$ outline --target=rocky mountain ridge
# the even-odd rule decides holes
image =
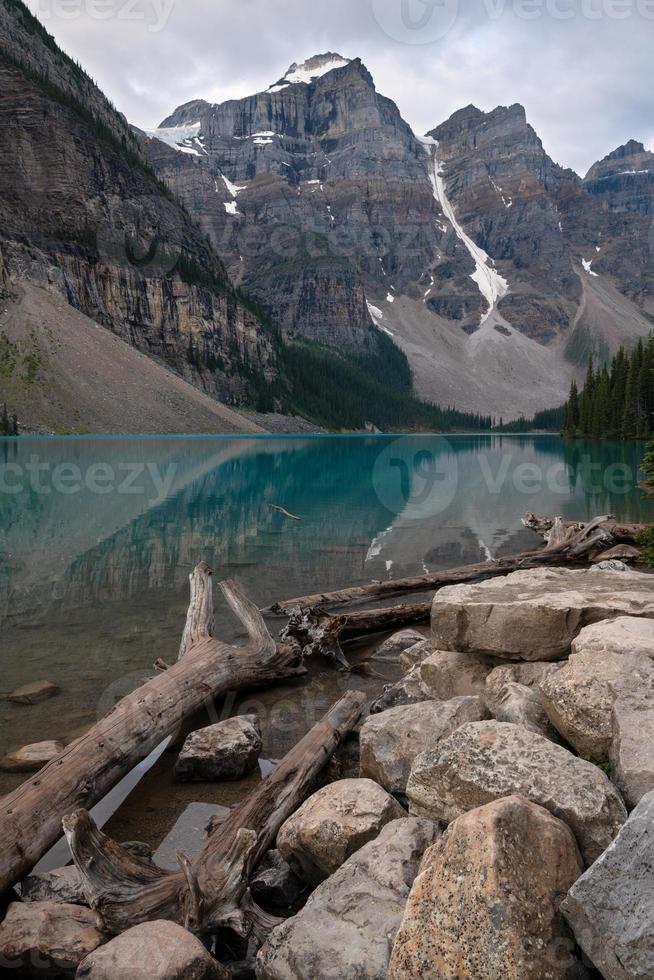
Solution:
[[[1,0],[0,5],[0,137],[3,147],[0,169],[0,283],[10,299],[24,280],[43,288],[52,297],[51,312],[61,311],[58,297],[216,399],[236,404],[256,402],[258,388],[271,382],[278,374],[275,332],[240,299],[220,259],[185,210],[153,172],[124,118],[118,114],[80,67],[63,54],[35,17],[17,0]],[[42,364],[28,380],[33,391],[46,384],[47,366]],[[28,389],[16,393],[16,403],[29,398]]]
[[[649,333],[654,294],[648,238],[654,213],[654,156],[633,140],[590,169],[585,179],[553,162],[519,104],[485,113],[469,105],[419,139],[392,102],[378,93],[364,63],[329,52],[292,68],[265,92],[219,105],[197,100],[180,107],[144,138],[144,149],[156,170],[187,206],[224,259],[231,276],[259,301],[288,337],[301,336],[354,351],[374,341],[373,323],[407,353],[419,394],[430,400],[512,416],[556,404],[593,352],[599,359]]]

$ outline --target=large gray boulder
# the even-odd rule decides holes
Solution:
[[[410,978],[474,978],[478,980],[519,980],[543,978],[570,980],[577,965],[572,941],[566,937],[565,923],[559,913],[561,898],[583,872],[582,860],[570,829],[546,810],[522,798],[512,795],[471,811],[455,820],[441,839],[427,851],[409,897],[402,922],[392,952],[388,980],[406,980]]]
[[[378,835],[382,827],[393,820],[406,816],[404,809],[385,790],[370,779],[344,779],[324,787],[310,797],[281,827],[277,837],[277,847],[292,869],[308,884],[317,885],[340,867],[349,856]]]
[[[626,818],[626,810],[620,796],[605,775],[598,767],[575,756],[566,749],[521,726],[493,721],[465,724],[442,742],[435,751],[424,752],[415,760],[406,788],[411,814],[449,823],[469,810],[508,795],[520,795],[546,808],[555,816],[567,823],[575,835],[585,861],[589,865],[610,845]]]
[[[562,905],[562,911],[574,932],[577,942],[607,980],[652,980],[654,972],[654,791],[643,798],[631,815],[614,842],[573,886]]]
[[[380,645],[375,651],[372,659],[397,663],[404,651],[416,645],[425,641],[425,636],[414,629],[405,629],[395,633],[384,641]]]
[[[431,639],[423,639],[405,650],[400,656],[400,665],[405,671],[409,671],[411,668],[425,660],[433,651]]]
[[[46,902],[25,904],[15,902],[9,906],[5,919],[0,925],[0,965],[19,974],[49,978],[73,977],[80,963],[108,938],[98,928],[96,914],[83,906]]]
[[[430,821],[407,818],[387,823],[376,839],[366,844],[354,854],[329,878],[314,891],[306,905],[296,916],[274,929],[257,959],[257,978],[264,980],[384,980],[394,937],[401,920],[408,895],[424,851],[438,836],[438,828]]]
[[[423,686],[434,699],[447,700],[451,698],[465,696],[486,696],[486,679],[496,666],[498,661],[479,654],[446,650],[436,650],[419,665],[419,675]]]
[[[419,754],[429,748],[435,748],[439,742],[463,724],[488,718],[489,713],[483,699],[475,697],[462,697],[444,701],[431,701],[405,706],[399,706],[369,717],[362,727],[360,735],[360,774],[377,782],[391,793],[404,793],[413,762]]]
[[[175,778],[180,781],[214,781],[239,779],[256,768],[262,748],[261,728],[258,719],[254,714],[234,717],[192,733],[186,740],[175,765]]]
[[[613,703],[613,738],[610,751],[611,777],[622,794],[629,809],[633,809],[646,794],[654,791],[654,692],[651,682],[648,686],[624,694]]]
[[[526,661],[519,661],[510,663],[502,663],[491,671],[486,680],[486,690],[491,697],[508,683],[515,683],[529,688],[538,691],[540,683],[545,676],[554,671],[561,669],[562,664],[550,662]]]
[[[172,922],[158,920],[135,926],[88,956],[79,967],[75,980],[228,980],[230,974],[227,969],[213,959],[199,940],[184,928]]]
[[[654,577],[641,573],[620,574],[595,568],[591,571],[567,569],[541,569],[515,572],[503,578],[496,578],[479,584],[450,586],[436,592],[432,608],[432,641],[435,649],[491,654],[497,657],[530,661],[553,661],[568,655],[573,640],[583,627],[602,620],[623,615],[654,618]]]
[[[489,691],[487,702],[492,717],[499,721],[521,725],[529,730],[551,739],[558,739],[557,733],[550,723],[537,691],[529,687],[512,682],[508,682],[501,686],[495,687],[491,696]]]
[[[603,622],[584,628],[573,641],[569,661],[560,669],[548,674],[541,680],[540,691],[542,702],[552,723],[568,742],[580,753],[601,762],[608,761],[614,734],[613,709],[615,702],[635,691],[642,692],[646,701],[649,697],[654,707],[654,621],[647,619],[622,617],[612,621]]]

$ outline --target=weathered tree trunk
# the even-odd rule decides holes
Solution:
[[[61,817],[79,808],[89,809],[106,795],[121,778],[146,757],[187,718],[224,693],[264,685],[305,673],[298,644],[275,644],[257,608],[230,582],[220,583],[225,598],[248,632],[249,641],[246,647],[236,647],[212,638],[211,571],[202,563],[191,576],[192,597],[180,653],[182,659],[162,673],[158,674],[116,705],[110,714],[67,748],[34,777],[3,799],[0,810],[0,894],[26,875],[61,835]]]
[[[374,581],[366,585],[292,598],[276,603],[265,611],[276,615],[295,616],[305,610],[315,610],[368,601],[378,601],[416,592],[432,592],[447,585],[472,583],[506,575],[514,571],[568,564],[584,561],[590,551],[616,543],[633,541],[641,525],[616,524],[611,517],[600,517],[586,525],[557,519],[558,543],[552,547],[409,578],[386,581]],[[528,527],[541,533],[551,532],[555,519],[540,518],[528,514],[523,523]],[[591,528],[596,533],[591,544],[588,537]],[[573,532],[570,536],[563,533],[569,529]]]
[[[298,609],[290,616],[288,625],[280,632],[282,639],[290,641],[295,640],[301,644],[305,656],[319,654],[328,658],[338,667],[345,670],[352,669],[340,646],[342,642],[372,634],[399,629],[429,621],[431,608],[431,601],[414,604],[401,604],[390,607],[331,615],[320,608],[312,609]]]
[[[586,527],[585,523],[567,520],[528,513],[522,520],[522,524],[527,528],[540,534],[547,540],[551,540],[551,531],[556,521],[565,529],[572,528],[579,531]],[[616,543],[634,544],[636,536],[645,528],[643,524],[617,522],[611,517],[600,518]]]
[[[343,739],[358,722],[365,700],[363,693],[348,691],[262,782],[258,788],[213,829],[203,850],[192,862],[178,852],[181,873],[164,872],[134,857],[99,831],[86,811],[79,811],[64,819],[63,823],[73,857],[82,877],[85,894],[109,933],[117,934],[136,924],[160,918],[171,919],[198,933],[210,932],[225,925],[244,935],[252,929],[267,928],[270,919],[256,907],[248,892],[248,878],[265,852],[272,844],[282,823],[295,811],[311,788],[318,774]]]

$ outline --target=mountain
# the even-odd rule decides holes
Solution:
[[[407,355],[418,395],[441,404],[512,417],[563,403],[572,378],[582,373],[590,352],[601,359],[649,332],[654,305],[647,240],[653,203],[651,157],[635,142],[593,168],[585,179],[553,162],[519,104],[485,113],[470,105],[418,138],[391,101],[379,93],[363,62],[331,52],[294,65],[265,92],[220,104],[197,100],[179,107],[156,129],[140,135],[145,153],[159,175],[184,203],[224,259],[229,275],[266,310],[291,342],[305,337],[341,350],[373,353],[380,350],[382,332]]]
[[[9,388],[14,405],[47,403],[53,375],[59,372],[51,336],[46,337],[33,316],[35,307],[56,326],[66,316],[79,334],[79,351],[84,349],[83,323],[107,327],[125,344],[159,361],[159,372],[145,370],[143,387],[165,384],[171,370],[209,397],[235,404],[252,403],[278,376],[278,338],[275,330],[238,295],[221,260],[184,207],[154,173],[124,117],[117,112],[78,65],[62,53],[48,33],[19,0],[0,0],[0,285],[4,310],[12,309],[14,336],[1,335],[0,387]],[[173,403],[190,398],[180,431],[189,429],[194,410],[212,431],[251,431],[251,426],[233,413],[215,411],[172,378]],[[52,403],[42,416],[70,425],[72,416],[88,404],[83,388],[94,365],[81,357],[66,377],[70,404],[60,413]],[[124,417],[109,413],[117,425],[138,425],[139,412],[155,412],[154,431],[165,424],[175,428],[175,409],[161,413],[145,395]],[[116,361],[139,377],[139,359],[114,347]],[[30,370],[15,371],[16,358],[29,361]],[[105,397],[115,396],[120,389],[108,383]],[[152,421],[146,416],[140,426],[147,430]],[[83,416],[73,428],[85,430]],[[99,348],[90,342],[88,357]]]

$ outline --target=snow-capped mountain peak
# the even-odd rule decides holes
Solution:
[[[336,69],[344,67],[350,63],[350,59],[346,59],[337,53],[329,52],[308,59],[301,64],[293,63],[283,77],[267,91],[274,92],[280,91],[292,84],[303,83],[309,84],[316,79]]]

